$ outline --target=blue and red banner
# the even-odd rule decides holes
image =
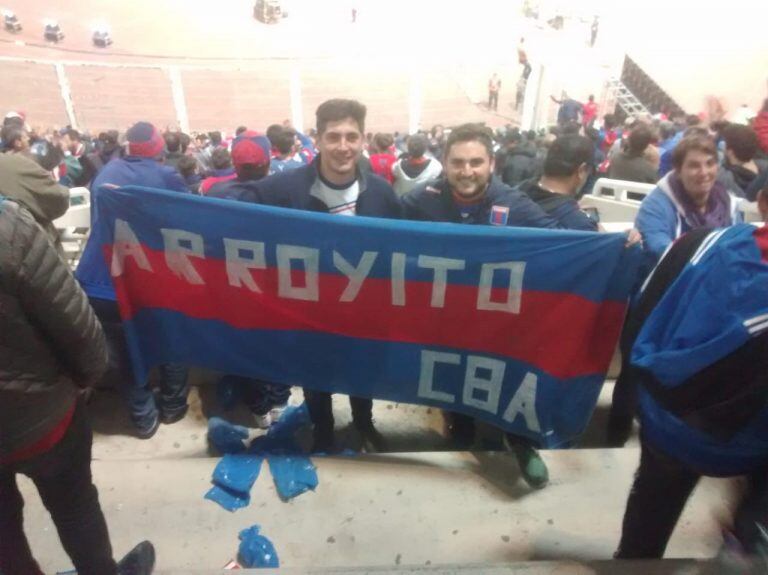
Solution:
[[[577,439],[591,416],[622,326],[628,293],[636,278],[639,250],[624,248],[625,235],[400,221],[359,217],[345,218],[126,186],[101,195],[94,239],[100,237],[116,290],[137,378],[143,381],[152,365],[173,362],[332,392],[434,406],[471,415],[552,448]]]

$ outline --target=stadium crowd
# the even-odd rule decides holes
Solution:
[[[751,475],[758,498],[763,492],[768,446],[763,436],[768,401],[765,287],[768,252],[766,229],[740,225],[739,201],[757,201],[764,218],[768,212],[768,102],[750,124],[703,124],[699,117],[598,118],[594,108],[563,97],[557,126],[539,133],[510,127],[494,131],[474,123],[409,134],[365,133],[366,106],[351,100],[331,99],[318,107],[315,127],[304,134],[285,121],[260,132],[241,125],[229,138],[218,132],[187,134],[138,122],[123,134],[108,130],[94,137],[71,128],[34,133],[22,113],[8,113],[0,133],[0,355],[0,572],[10,575],[40,573],[23,534],[17,472],[31,476],[53,518],[63,544],[81,574],[149,573],[155,558],[150,544],[144,541],[118,564],[113,559],[106,525],[90,473],[91,437],[81,391],[108,380],[123,387],[137,437],[150,439],[161,424],[174,424],[187,414],[188,367],[175,364],[159,366],[159,394],[133,382],[115,291],[94,230],[73,276],[60,255],[60,237],[52,222],[68,210],[69,187],[90,188],[93,219],[100,198],[116,187],[132,184],[190,194],[340,215],[601,232],[600,223],[578,205],[600,176],[656,185],[643,202],[626,245],[641,244],[647,258],[646,275],[660,262],[636,297],[621,340],[624,360],[608,432],[611,445],[624,445],[636,415],[642,424],[640,468],[629,499],[618,558],[660,558],[685,503],[700,475]],[[699,367],[685,376],[683,389],[663,390],[652,374],[634,361],[642,349],[641,327],[661,321],[653,312],[701,249],[721,249],[711,230],[731,227],[755,238],[749,266],[738,268],[739,276],[720,278],[724,291],[709,302],[752,319],[750,337],[727,345],[713,336],[734,327],[710,321],[698,339],[687,333],[674,350]],[[240,386],[256,427],[267,428],[281,415],[291,390],[287,385],[225,375],[229,384]],[[337,450],[330,393],[304,391],[313,427],[313,453]],[[549,481],[548,469],[531,440],[505,433],[504,444],[516,455],[523,478],[536,489]],[[368,451],[386,451],[386,440],[374,425],[371,399],[350,397],[353,422]],[[458,449],[470,449],[475,440],[475,423],[471,417],[446,412],[447,431]],[[753,522],[737,533],[748,552],[753,552],[761,537]],[[691,290],[677,295],[679,305],[702,295]],[[730,301],[748,283],[748,302]]]

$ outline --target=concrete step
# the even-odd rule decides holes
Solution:
[[[330,569],[284,569],[274,570],[254,569],[238,570],[243,574],[252,573],[262,575],[492,575],[505,575],[511,573],[523,575],[712,575],[719,573],[717,564],[712,561],[680,560],[640,561],[611,561],[582,562],[568,561],[550,561],[520,562],[492,565],[457,565],[438,567],[427,566],[417,567]],[[210,570],[206,571],[184,571],[183,575],[196,575],[231,574],[231,571]],[[182,575],[183,572],[160,571],[154,575]]]
[[[204,498],[217,460],[208,458],[96,461],[92,466],[111,534],[115,553],[121,555],[142,539],[154,541],[158,552],[158,570],[220,569],[237,554],[238,532],[256,523],[274,544],[283,566],[296,569],[358,569],[464,565],[494,565],[520,561],[582,561],[609,560],[617,545],[626,498],[640,456],[636,448],[592,449],[543,452],[553,481],[543,490],[533,491],[521,480],[515,460],[506,453],[473,453],[447,452],[316,458],[319,488],[284,504],[277,496],[270,473],[265,467],[253,488],[251,505],[232,514]],[[713,558],[720,545],[719,520],[734,503],[734,482],[706,479],[699,485],[681,519],[667,551],[667,558]],[[29,480],[19,481],[26,500],[25,523],[33,550],[46,571],[65,570],[69,563],[61,548],[50,520]]]
[[[227,413],[218,404],[215,394],[216,375],[195,369],[191,375],[193,384],[189,399],[190,410],[183,420],[170,426],[162,425],[156,435],[148,441],[135,438],[125,402],[121,394],[111,389],[97,391],[89,407],[89,412],[95,433],[94,458],[100,460],[205,457],[210,455],[207,442],[207,419],[215,415],[248,427],[254,423],[243,405]],[[384,401],[374,401],[374,414],[377,427],[387,440],[389,452],[439,451],[455,449],[445,436],[443,417],[439,409]],[[591,421],[579,443],[579,447],[603,447],[614,382],[607,379]],[[359,450],[359,438],[351,427],[351,414],[347,397],[338,395],[333,400],[337,431],[340,443]],[[480,425],[477,449],[499,449],[501,434],[496,428]],[[298,405],[303,401],[303,394],[300,388],[294,388],[290,403]],[[309,448],[311,440],[308,430],[300,438],[300,443]],[[636,435],[630,440],[629,445],[637,445]]]

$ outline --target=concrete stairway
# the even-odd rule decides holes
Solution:
[[[279,499],[266,465],[251,491],[251,505],[232,514],[203,498],[218,460],[207,455],[205,417],[216,413],[209,385],[195,388],[190,414],[180,423],[163,427],[151,441],[141,441],[127,436],[127,418],[116,394],[100,393],[91,407],[96,433],[93,470],[117,555],[123,554],[141,539],[152,539],[158,551],[158,573],[215,573],[237,554],[238,532],[256,523],[276,547],[284,573],[587,573],[706,573],[707,563],[666,561],[636,567],[610,560],[618,541],[625,502],[639,457],[636,443],[624,449],[587,448],[542,452],[550,470],[551,484],[541,491],[531,490],[520,477],[516,462],[507,452],[481,451],[453,452],[441,432],[441,416],[433,409],[376,402],[377,425],[398,453],[313,458],[319,477],[318,489],[286,503]],[[720,545],[718,517],[725,515],[734,495],[733,482],[707,479],[700,485],[689,504],[670,543],[667,557],[705,560],[714,556]],[[70,564],[61,548],[51,522],[30,482],[19,480],[26,500],[25,526],[35,553],[46,572],[64,571]],[[604,428],[604,408],[612,387],[607,386],[585,443],[597,445]],[[338,401],[338,426],[343,427],[348,410],[346,400]],[[485,440],[491,445],[496,439],[487,431]],[[354,436],[342,429],[341,436],[352,441]],[[237,411],[230,419],[247,418]]]

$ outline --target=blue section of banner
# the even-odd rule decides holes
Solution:
[[[546,375],[523,363],[487,354],[478,355],[445,348],[425,348],[417,344],[387,343],[309,332],[246,330],[234,328],[222,322],[190,318],[176,312],[154,309],[140,311],[125,327],[134,358],[140,358],[138,368],[144,374],[150,366],[168,362],[177,362],[286,384],[303,385],[315,389],[407,403],[430,405],[475,416],[516,434],[528,437],[542,446],[550,448],[566,445],[581,434],[596,404],[603,381],[603,374],[561,380]],[[465,405],[463,400],[469,357],[480,357],[497,362],[493,365],[504,369],[497,409],[491,411]],[[503,419],[504,413],[528,373],[535,375],[535,409],[539,430],[533,430],[521,411],[511,423]],[[435,392],[453,397],[453,401],[442,401],[418,395],[424,351],[448,354],[435,363],[430,388]],[[474,373],[479,379],[490,379],[491,373],[481,365]],[[487,393],[476,390],[472,397],[482,400],[487,399]],[[169,333],[177,334],[172,338],[165,337]]]

